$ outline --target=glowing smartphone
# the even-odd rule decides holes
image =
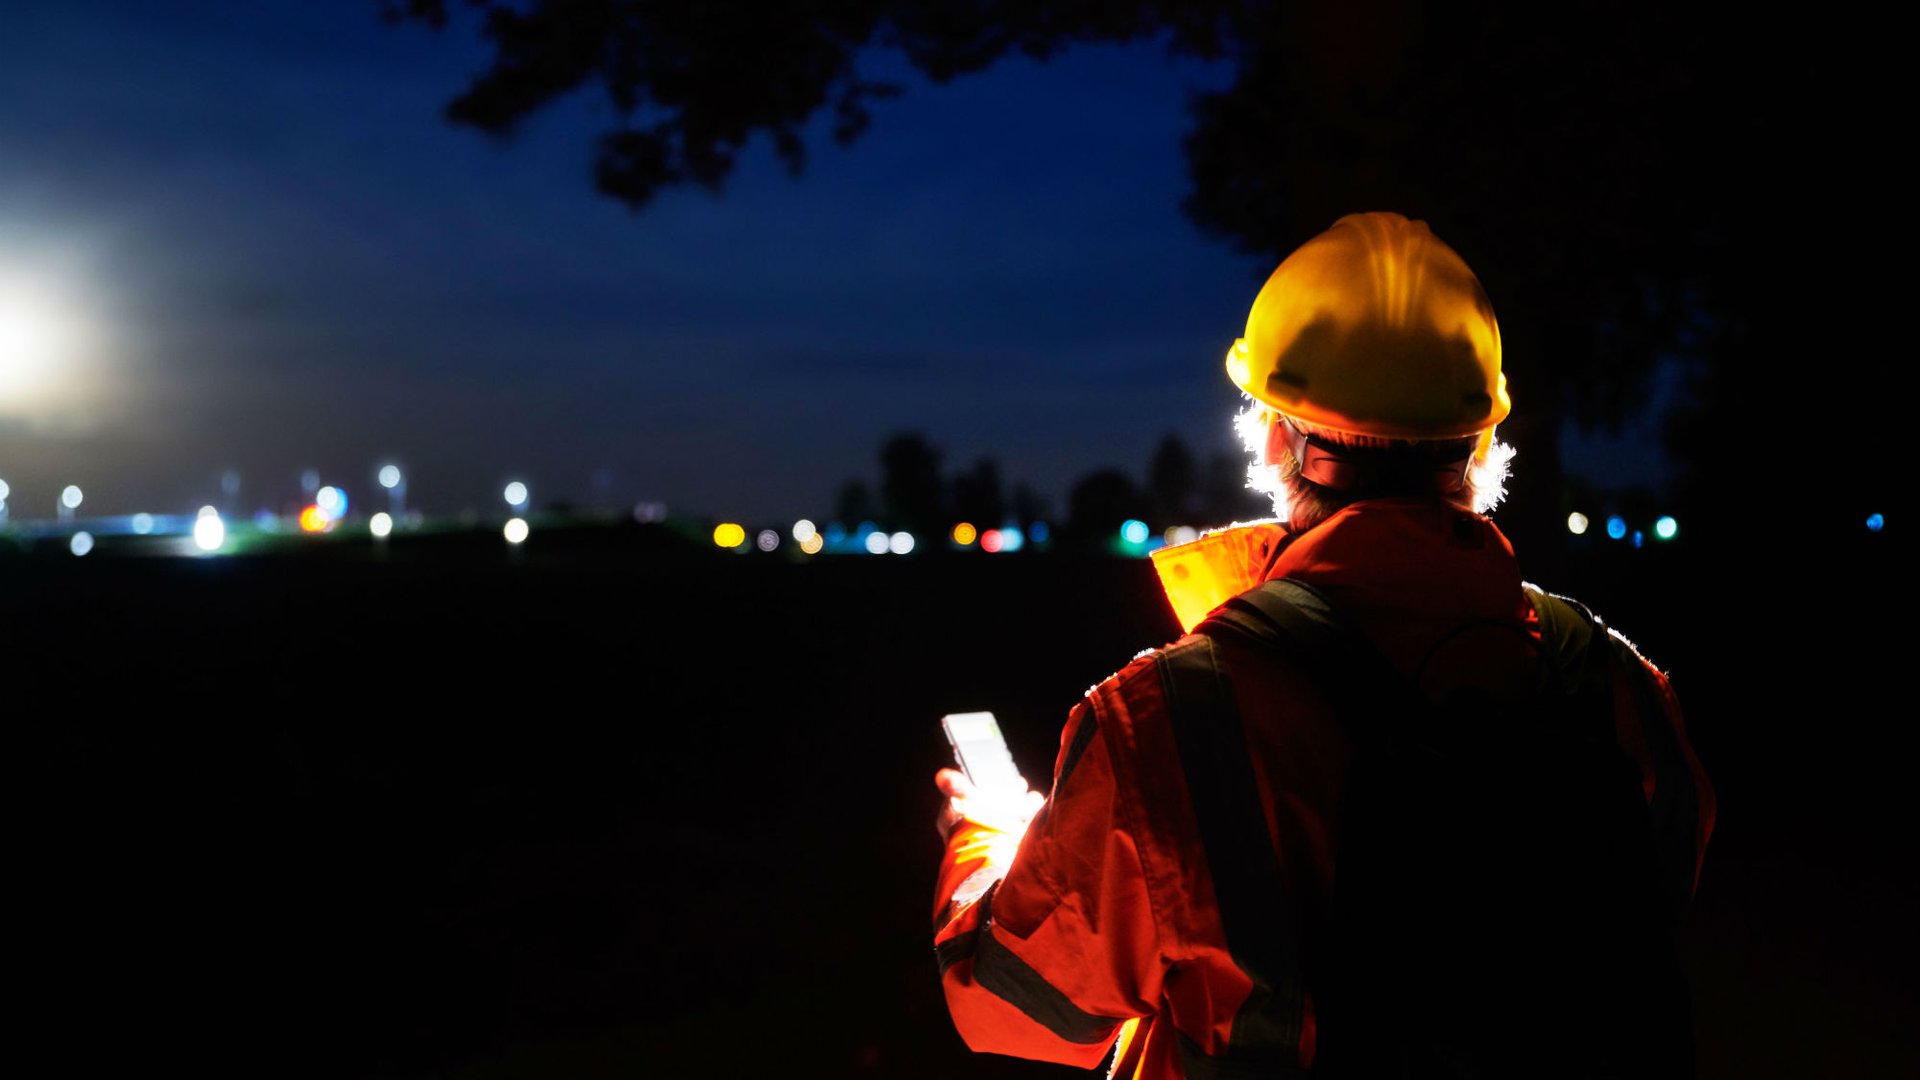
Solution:
[[[993,799],[1017,798],[1026,795],[1028,785],[1012,758],[995,718],[991,712],[971,712],[943,715],[941,721],[959,766],[983,796]]]

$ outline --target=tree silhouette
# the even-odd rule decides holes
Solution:
[[[1199,487],[1198,466],[1191,452],[1177,435],[1168,432],[1162,439],[1149,462],[1147,486],[1153,500],[1156,523],[1162,526],[1183,524],[1193,511]]]
[[[1124,521],[1146,517],[1150,511],[1150,498],[1126,473],[1113,469],[1105,469],[1088,474],[1076,482],[1069,493],[1068,504],[1067,540],[1076,547],[1092,548],[1111,540]]]
[[[945,492],[939,469],[940,455],[924,437],[916,433],[904,433],[891,437],[880,450],[881,478],[880,494],[886,525],[921,533],[941,533],[945,527]]]
[[[997,526],[1006,520],[1007,513],[998,465],[990,458],[981,458],[971,469],[956,476],[952,484],[954,516],[960,520],[971,522],[984,529]]]

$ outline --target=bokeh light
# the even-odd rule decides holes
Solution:
[[[1001,550],[1008,553],[1020,551],[1025,546],[1025,537],[1021,529],[1014,525],[1007,525],[1000,530],[1001,536]]]
[[[1130,519],[1123,523],[1120,529],[1121,538],[1128,544],[1137,545],[1145,543],[1150,531],[1145,522],[1135,519]]]
[[[324,532],[332,526],[333,522],[317,505],[311,504],[301,510],[298,520],[301,531],[309,533],[315,533]]]
[[[1629,531],[1624,519],[1616,514],[1607,518],[1606,530],[1609,537],[1615,540],[1624,539]]]
[[[1678,530],[1677,520],[1671,516],[1662,516],[1655,521],[1654,528],[1654,534],[1659,539],[1665,541],[1674,539]]]
[[[897,555],[905,555],[911,553],[915,546],[915,539],[911,533],[904,531],[893,533],[886,543],[889,551]]]
[[[746,535],[744,527],[736,523],[726,522],[716,526],[712,533],[712,540],[715,545],[724,549],[736,549],[745,543]]]
[[[138,535],[147,535],[152,532],[155,524],[153,516],[148,513],[142,512],[132,515],[130,523],[133,532]]]
[[[530,534],[530,528],[525,518],[515,517],[508,520],[503,527],[503,536],[509,544],[518,545],[524,542]]]
[[[1877,512],[1870,515],[1866,520],[1866,526],[1869,531],[1876,532],[1882,531],[1885,525],[1884,515]]]
[[[503,497],[510,506],[517,507],[524,506],[527,502],[529,494],[527,485],[517,480],[508,483],[503,490]]]
[[[401,482],[402,476],[398,467],[392,464],[388,464],[381,467],[378,473],[378,481],[382,487],[390,490],[396,488]]]
[[[314,505],[329,522],[337,521],[345,515],[348,504],[347,495],[340,489],[331,485],[320,488],[316,493]]]
[[[815,537],[818,533],[815,524],[810,520],[802,519],[794,523],[791,534],[795,541],[804,544],[811,538]]]
[[[888,551],[890,538],[885,532],[873,531],[866,535],[864,545],[867,551],[872,554],[884,554]]]
[[[4,480],[0,480],[0,502],[5,501],[10,494],[10,487]]]
[[[756,538],[756,546],[763,552],[772,552],[778,548],[780,541],[779,534],[770,528],[759,532]]]
[[[202,552],[216,551],[224,545],[226,538],[226,527],[217,510],[211,506],[204,506],[199,510],[193,529],[193,536],[195,544]]]
[[[1002,551],[1004,542],[1003,534],[998,530],[990,529],[980,535],[980,545],[982,550],[988,553],[998,553]]]
[[[1050,529],[1047,523],[1036,521],[1031,524],[1028,530],[1028,537],[1034,544],[1046,544],[1050,538]]]
[[[377,512],[369,518],[368,524],[371,534],[377,538],[386,538],[391,534],[393,527],[393,518],[386,512]]]
[[[809,555],[817,554],[824,549],[825,543],[824,538],[816,532],[800,542],[800,550]]]
[[[1590,527],[1590,519],[1584,514],[1576,511],[1568,515],[1566,524],[1568,531],[1574,535],[1584,535]]]
[[[951,534],[953,541],[960,546],[968,546],[974,543],[978,535],[976,527],[968,522],[960,522],[953,527]]]
[[[94,548],[94,539],[90,533],[84,530],[74,533],[70,540],[69,547],[72,554],[76,556],[85,556]]]
[[[60,505],[69,510],[77,509],[82,503],[84,498],[82,490],[76,485],[68,485],[62,491],[60,497]]]

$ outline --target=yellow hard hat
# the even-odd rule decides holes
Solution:
[[[1488,433],[1512,408],[1502,372],[1500,334],[1488,297],[1465,261],[1421,223],[1392,212],[1349,214],[1291,254],[1272,274],[1253,303],[1244,335],[1228,353],[1226,365],[1231,381],[1257,400],[1286,416],[1341,433],[1425,440]]]

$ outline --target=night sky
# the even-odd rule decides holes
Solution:
[[[241,474],[241,506],[285,508],[307,467],[359,494],[385,460],[408,468],[412,503],[434,513],[495,505],[504,479],[527,479],[536,505],[664,500],[674,511],[758,518],[827,513],[843,480],[874,475],[877,446],[895,431],[923,430],[956,469],[986,454],[1060,504],[1074,477],[1108,463],[1138,471],[1162,433],[1177,430],[1202,452],[1229,448],[1234,397],[1219,366],[1269,265],[1204,236],[1181,215],[1188,93],[1227,80],[1227,69],[1168,57],[1159,46],[1082,48],[1045,65],[1020,58],[941,87],[876,53],[870,74],[903,82],[906,95],[878,105],[868,134],[844,150],[813,125],[810,168],[792,180],[763,140],[752,146],[722,194],[672,188],[638,215],[591,189],[591,140],[610,110],[589,91],[539,115],[509,143],[445,123],[440,111],[487,62],[487,49],[464,14],[444,31],[382,24],[372,6],[198,2],[11,5],[0,50],[0,297],[33,334],[39,361],[0,380],[0,476],[12,486],[15,517],[47,516],[62,485],[83,485],[87,512],[182,511],[219,498],[223,470]]]

